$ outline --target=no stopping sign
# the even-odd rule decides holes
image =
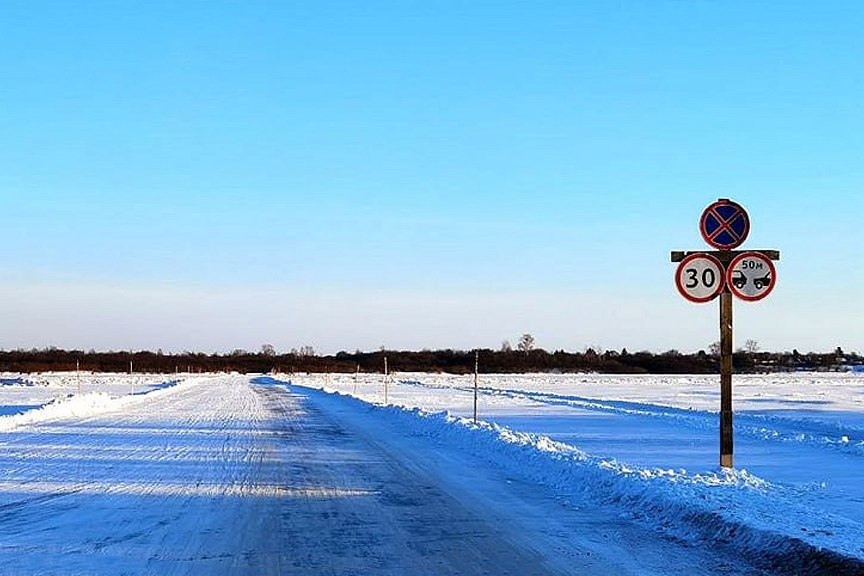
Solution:
[[[704,211],[700,221],[700,232],[707,243],[718,250],[727,250],[735,248],[742,244],[749,234],[750,226],[749,217],[745,209],[737,203],[727,199],[722,199],[712,204]]]

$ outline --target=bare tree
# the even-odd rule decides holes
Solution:
[[[261,354],[265,356],[275,356],[276,354],[275,348],[270,344],[266,343],[261,346]]]
[[[313,347],[309,345],[305,345],[300,348],[299,353],[298,351],[299,356],[308,357],[315,355],[315,351]]]
[[[517,349],[527,354],[534,349],[535,341],[534,337],[530,334],[526,333],[521,336],[517,345]]]
[[[505,353],[510,352],[512,351],[512,347],[509,341],[509,340],[504,339],[502,343],[500,349],[500,351]]]
[[[758,341],[751,339],[747,339],[744,344],[744,349],[748,354],[752,355],[758,352],[760,348]]]
[[[721,353],[721,346],[719,341],[714,341],[709,347],[709,351],[710,355],[715,357],[719,357]]]

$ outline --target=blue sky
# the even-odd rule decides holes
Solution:
[[[864,8],[857,2],[724,2],[695,0],[646,2],[4,2],[0,7],[0,202],[4,227],[0,280],[0,346],[227,350],[270,342],[280,349],[309,344],[320,350],[497,346],[530,331],[545,349],[617,348],[699,350],[717,339],[716,304],[690,305],[675,292],[669,250],[706,248],[697,231],[698,215],[717,197],[730,197],[748,207],[753,225],[748,247],[781,249],[777,291],[761,303],[736,305],[736,340],[757,339],[765,349],[864,350],[864,322],[861,215],[864,211]]]

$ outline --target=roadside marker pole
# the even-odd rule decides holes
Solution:
[[[356,366],[355,374],[354,377],[353,394],[356,398],[357,392],[357,387],[359,375],[360,367],[359,362]]]
[[[386,406],[389,402],[388,395],[389,397],[388,390],[388,384],[389,376],[387,358],[385,355],[384,360],[384,403]]]
[[[77,394],[81,396],[81,389],[80,368],[80,360],[76,360],[76,372],[77,390]]]
[[[735,251],[749,236],[750,224],[749,216],[742,206],[727,199],[720,199],[705,209],[700,220],[700,231],[704,241],[717,250],[711,251],[672,251],[671,261],[679,264],[675,276],[675,283],[681,295],[690,302],[707,303],[719,295],[720,309],[720,420],[719,425],[720,467],[733,468],[733,419],[732,396],[733,348],[733,295],[747,302],[758,301],[768,296],[774,289],[777,279],[776,270],[772,262],[780,259],[780,252],[775,250]]]
[[[478,421],[478,390],[479,368],[479,350],[475,350],[475,364],[474,379],[473,416],[474,424],[476,425]]]

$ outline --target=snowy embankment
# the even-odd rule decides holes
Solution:
[[[365,410],[392,423],[405,434],[424,435],[470,453],[480,460],[553,489],[565,505],[576,507],[583,501],[599,502],[671,536],[694,542],[712,542],[731,547],[769,567],[781,567],[794,573],[864,573],[864,550],[861,539],[864,529],[854,518],[818,511],[802,502],[808,487],[771,482],[742,470],[732,471],[717,469],[701,473],[629,465],[612,458],[592,455],[571,444],[553,440],[545,435],[518,431],[509,427],[452,416],[449,412],[430,412],[419,408],[374,405],[345,395],[336,387],[314,378],[300,378],[301,383],[339,396],[338,401],[356,403],[358,410]],[[486,391],[493,393],[513,394],[518,391]]]
[[[138,402],[141,396],[166,393],[182,380],[167,380],[160,376],[144,375],[138,376],[118,375],[88,375],[82,387],[75,375],[56,373],[36,376],[27,375],[3,378],[3,401],[7,404],[0,416],[0,431],[9,431],[21,426],[65,418],[84,418],[124,408]],[[84,389],[85,393],[75,394],[74,389]]]

